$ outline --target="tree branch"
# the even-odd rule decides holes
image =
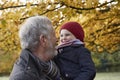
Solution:
[[[28,5],[26,4],[24,5],[20,5],[14,6],[2,7],[0,9],[1,10],[12,8],[13,8],[26,7]],[[29,6],[38,6],[40,4],[32,4]]]
[[[74,9],[81,10],[91,10],[102,7],[102,6],[106,5],[115,1],[116,0],[112,0],[112,1],[104,3],[95,7],[87,8],[81,8],[69,5],[65,4],[67,3],[61,2],[61,3],[67,7]]]
[[[64,5],[60,5],[59,7],[51,9],[47,9],[47,10],[40,14],[38,15],[42,15],[48,13],[48,12],[56,10],[63,6]],[[31,17],[30,15],[29,17],[25,17],[20,19],[21,20],[23,20],[27,18]]]
[[[102,36],[112,33],[116,32],[116,31],[120,30],[120,28],[117,28],[109,32],[105,33],[102,34]]]
[[[57,4],[61,3],[61,4],[66,6],[67,7],[74,9],[81,10],[90,10],[94,9],[99,8],[110,3],[114,2],[116,0],[112,0],[112,1],[104,3],[98,6],[89,8],[81,8],[69,5],[65,4],[67,3],[62,2],[50,3],[53,4]],[[28,5],[26,3],[25,5],[21,5],[13,6],[4,7],[0,7],[0,11],[1,10],[12,8],[16,8],[25,7]],[[40,4],[32,4],[29,6],[38,6]]]
[[[27,5],[26,3],[25,5],[21,5],[13,6],[4,7],[0,7],[0,11],[1,10],[12,8],[17,8],[26,7]],[[54,2],[56,3],[50,3],[47,5],[55,4],[59,4],[59,2]],[[29,6],[38,6],[40,4],[32,4]]]
[[[96,18],[93,20],[104,20],[109,18],[111,17],[107,17],[103,18]]]

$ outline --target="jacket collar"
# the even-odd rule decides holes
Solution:
[[[72,40],[66,43],[58,45],[57,48],[58,49],[70,46],[74,46],[72,47],[76,46],[75,47],[80,45],[84,45],[84,43],[78,39],[73,39],[75,40]]]
[[[39,60],[38,57],[37,57],[29,50],[27,49],[23,49],[25,50],[22,50],[20,57],[21,61],[20,61],[26,70],[27,69],[35,69],[39,72],[40,72],[44,69],[43,68],[41,64],[43,62]]]

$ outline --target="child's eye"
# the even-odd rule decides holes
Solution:
[[[63,35],[60,35],[60,37],[63,37]]]
[[[69,36],[71,34],[66,34],[66,36]]]
[[[70,36],[70,34],[65,34],[64,36]],[[60,35],[60,37],[64,37],[62,36],[64,35]]]

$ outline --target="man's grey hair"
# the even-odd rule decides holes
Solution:
[[[40,43],[40,35],[43,35],[47,37],[47,39],[50,34],[52,28],[50,27],[52,27],[52,23],[51,22],[47,17],[43,16],[34,16],[29,18],[21,25],[19,32],[19,36],[22,49],[30,49],[32,51],[36,49]]]

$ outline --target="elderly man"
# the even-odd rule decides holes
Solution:
[[[27,19],[24,24],[20,27],[19,36],[22,49],[21,53],[19,58],[14,65],[13,69],[10,76],[10,80],[60,80],[60,74],[57,67],[56,66],[51,60],[54,55],[55,51],[56,39],[54,31],[52,27],[51,21],[46,17],[44,16],[35,16]]]

